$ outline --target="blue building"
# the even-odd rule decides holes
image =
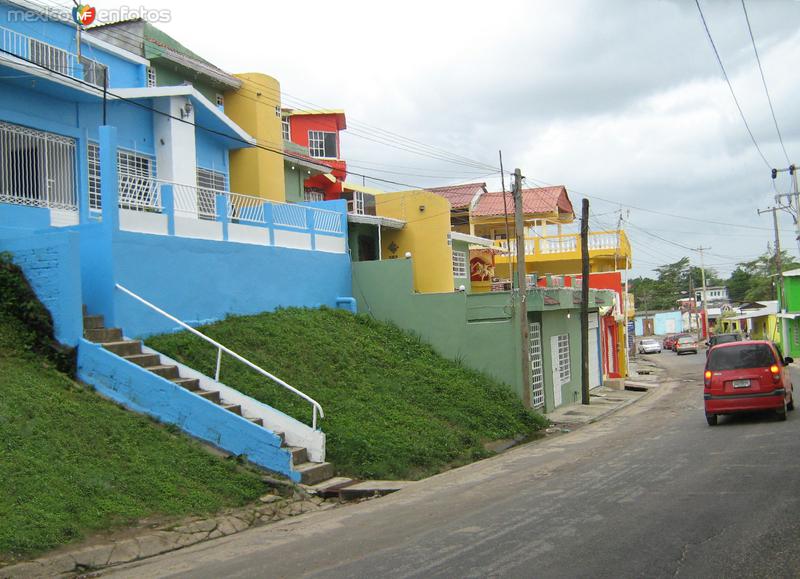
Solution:
[[[101,317],[106,327],[120,328],[125,340],[178,329],[176,319],[194,326],[230,315],[255,313],[283,306],[352,306],[345,202],[283,205],[229,190],[229,155],[232,150],[254,146],[256,141],[192,85],[148,86],[149,61],[99,38],[80,32],[68,13],[58,15],[22,1],[0,0],[0,251],[10,251],[53,316],[58,340],[77,347],[80,377],[106,395],[134,409],[177,424],[186,431],[236,453],[264,459],[261,464],[299,480],[290,455],[275,434],[263,435],[253,422],[283,433],[286,441],[306,448],[313,461],[324,460],[324,436],[315,423],[310,427],[246,397],[214,379],[204,378],[198,384],[216,390],[216,404],[162,377],[146,372],[131,360],[151,359],[117,356],[84,339],[84,312]],[[226,397],[236,401],[242,415],[219,410]],[[161,398],[153,397],[158,384]]]

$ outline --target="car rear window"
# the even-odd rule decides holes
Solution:
[[[713,371],[732,370],[752,368],[769,367],[775,363],[775,359],[771,349],[765,344],[745,344],[747,345],[735,346],[711,350],[707,364],[707,369]]]
[[[740,341],[739,336],[733,335],[720,335],[715,338],[714,343],[717,344],[729,343],[731,342]]]
[[[694,337],[689,336],[685,336],[678,339],[678,342],[681,343],[686,343],[693,342],[695,341]]]

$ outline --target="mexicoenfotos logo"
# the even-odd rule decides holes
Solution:
[[[95,8],[89,5],[77,4],[72,10],[72,19],[78,24],[85,27],[90,25],[96,20],[97,12]]]

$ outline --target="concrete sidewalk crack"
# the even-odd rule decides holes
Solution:
[[[724,527],[720,530],[701,540],[696,542],[689,542],[684,545],[681,551],[681,555],[677,562],[673,577],[677,577],[680,572],[689,550],[692,547],[699,547],[719,537],[727,531],[730,527],[730,525]]]

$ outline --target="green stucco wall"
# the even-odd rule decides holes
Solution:
[[[426,294],[414,294],[412,288],[412,260],[398,259],[353,263],[353,290],[360,313],[370,313],[377,319],[392,322],[404,329],[415,333],[447,358],[460,361],[467,367],[484,372],[506,384],[521,396],[520,334],[508,293],[480,294],[471,295],[461,292]]]
[[[163,60],[153,60],[150,65],[156,70],[156,82],[158,86],[177,86],[181,85],[185,82],[189,82],[214,105],[216,104],[216,94],[223,94],[223,90],[211,86],[198,79],[196,74],[193,78],[186,70],[182,70],[168,62]]]
[[[452,251],[458,251],[465,252],[467,257],[467,266],[466,270],[467,274],[466,277],[456,277],[454,274],[454,288],[458,288],[462,285],[464,285],[467,292],[471,291],[470,269],[469,258],[469,245],[467,242],[459,241],[452,241]]]
[[[287,202],[303,202],[304,181],[303,177],[304,173],[296,169],[292,170],[292,163],[288,162],[284,162],[285,197]]]
[[[548,412],[554,408],[554,396],[552,392],[552,359],[551,338],[556,335],[565,334],[570,335],[570,381],[561,385],[562,403],[567,404],[580,401],[581,397],[581,369],[580,316],[571,310],[542,311],[541,318],[542,343],[545,372],[545,384],[551,385],[545,388],[545,407]],[[569,312],[571,317],[566,317]]]

